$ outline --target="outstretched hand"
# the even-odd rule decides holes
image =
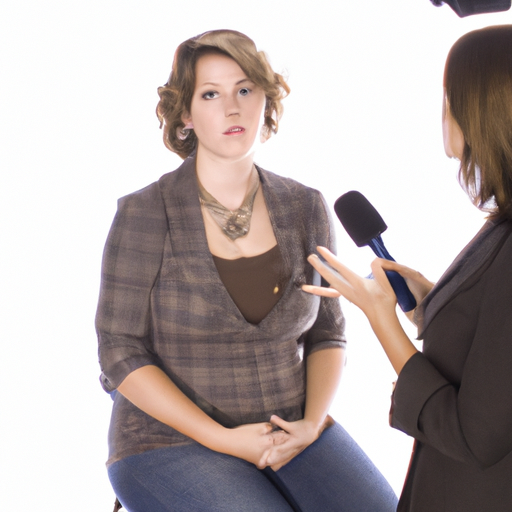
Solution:
[[[372,264],[372,272],[375,279],[369,279],[358,276],[345,266],[326,248],[318,247],[318,252],[324,257],[328,264],[323,263],[317,256],[312,255],[307,259],[312,265],[330,284],[331,288],[318,287],[305,284],[302,289],[307,292],[328,297],[337,297],[342,296],[359,307],[368,315],[368,300],[382,300],[388,303],[395,295],[387,279],[382,279],[386,271],[394,271],[400,274],[405,280],[418,305],[430,291],[435,284],[425,278],[421,273],[408,267],[389,260],[377,258]],[[414,310],[405,314],[412,322]]]
[[[364,278],[356,274],[343,264],[327,249],[323,247],[317,247],[318,251],[328,264],[320,260],[318,256],[312,255],[307,258],[310,263],[331,286],[327,288],[309,285],[303,285],[302,289],[306,292],[325,297],[337,297],[342,296],[360,308],[370,320],[379,310],[391,312],[395,310],[396,302],[396,297],[383,269],[383,263],[387,260],[377,259],[372,262],[372,271],[374,279]]]
[[[395,270],[414,283],[415,298],[421,300],[433,285],[420,274],[401,265],[379,258],[374,260],[371,265],[373,279],[363,278],[353,272],[339,261],[329,250],[323,247],[317,247],[318,251],[328,264],[322,262],[318,256],[314,255],[309,256],[308,260],[311,264],[329,284],[332,288],[326,288],[308,285],[303,285],[302,290],[316,295],[328,297],[337,297],[341,295],[361,309],[367,317],[373,329],[398,375],[407,361],[417,350],[405,333],[396,315],[396,297],[384,270]]]

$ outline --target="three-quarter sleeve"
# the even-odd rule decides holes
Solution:
[[[314,324],[305,336],[304,351],[306,357],[316,351],[328,348],[346,348],[345,327],[345,321],[338,298],[321,297],[317,318]],[[336,255],[336,244],[334,228],[328,207],[322,194],[315,190],[315,197],[312,203],[312,209],[307,218],[307,233],[314,233],[309,248],[309,254],[316,253],[316,246],[324,246]],[[314,270],[314,284],[320,285],[321,281],[319,274]]]
[[[150,333],[151,329],[150,294],[161,265],[164,242],[167,232],[167,222],[158,184],[154,183],[140,191],[120,199],[118,203],[118,209],[108,236],[103,255],[100,292],[96,318],[96,329],[98,337],[102,387],[109,392],[117,388],[129,373],[140,367],[147,365],[158,364],[158,359],[152,351]]]
[[[425,333],[425,343],[429,345],[425,354],[417,353],[407,362],[399,376],[393,398],[392,426],[433,447],[450,458],[482,468],[493,466],[509,454],[512,450],[512,372],[509,365],[512,360],[512,316],[510,312],[512,301],[512,237],[509,237],[484,273],[457,293],[430,324]]]

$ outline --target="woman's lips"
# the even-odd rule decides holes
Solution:
[[[238,135],[244,132],[245,132],[245,128],[244,128],[240,126],[233,126],[224,132],[225,135]]]

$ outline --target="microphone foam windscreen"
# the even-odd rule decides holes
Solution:
[[[387,226],[378,212],[364,196],[359,191],[349,191],[338,198],[335,203],[334,207],[336,214],[346,231],[356,244],[359,247],[367,245],[372,239],[377,237],[387,229]]]

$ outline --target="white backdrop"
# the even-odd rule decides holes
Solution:
[[[0,6],[1,309],[0,436],[0,510],[111,511],[113,498],[104,467],[110,400],[99,387],[94,322],[102,247],[116,207],[116,198],[145,186],[179,165],[180,159],[164,148],[154,112],[157,100],[156,87],[166,82],[176,46],[187,38],[210,29],[233,28],[248,34],[270,57],[275,69],[288,75],[292,92],[286,103],[280,133],[265,145],[256,162],[264,167],[322,190],[330,205],[342,193],[355,188],[367,195],[390,227],[383,237],[391,254],[435,280],[482,224],[483,215],[473,208],[456,181],[457,163],[444,157],[440,124],[442,74],[446,52],[461,34],[480,26],[512,22],[512,12],[459,19],[448,6],[436,8],[427,0],[297,2],[292,0],[247,2],[191,0],[73,0],[4,0]],[[393,371],[361,314],[344,302],[350,344],[345,375],[332,412],[364,448],[399,494],[407,466],[411,443],[405,435],[386,426]],[[358,249],[339,228],[338,247],[344,261],[365,276],[373,255],[369,249]]]

